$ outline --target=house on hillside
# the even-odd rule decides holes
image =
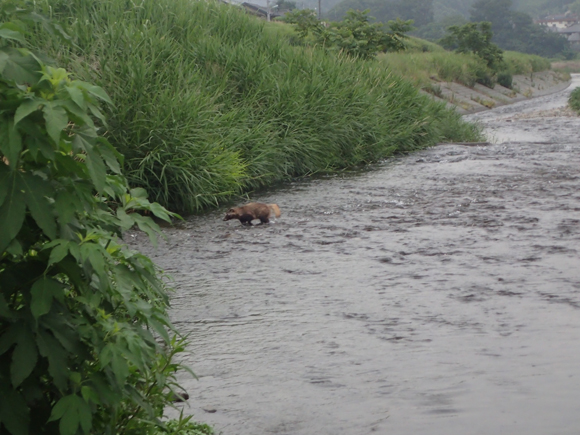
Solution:
[[[570,12],[564,13],[566,14],[553,15],[540,19],[533,21],[537,24],[548,27],[548,29],[554,31],[558,32],[562,29],[564,29],[580,22],[580,16],[577,15]]]
[[[266,19],[270,18],[271,20],[282,15],[278,11],[275,12],[270,8],[256,4],[244,2],[240,5],[247,10],[246,11],[253,15]]]
[[[576,51],[580,51],[580,22],[575,24],[574,24],[558,31],[561,34],[567,37],[567,38],[570,43],[571,48]]]
[[[570,43],[571,48],[576,51],[580,51],[580,16],[567,11],[566,14],[548,16],[542,19],[534,20],[535,23],[546,27],[550,31],[561,34],[567,38]]]

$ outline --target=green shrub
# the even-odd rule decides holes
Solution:
[[[492,29],[491,22],[481,22],[479,23],[470,23],[460,26],[452,26],[447,29],[449,34],[441,40],[441,44],[445,47],[454,49],[457,53],[467,53],[472,52],[484,60],[489,68],[494,71],[503,64],[503,51],[495,44],[491,42],[493,34]]]
[[[168,297],[162,276],[150,259],[125,247],[121,242],[122,232],[136,225],[154,238],[159,229],[151,219],[134,212],[145,209],[165,221],[172,215],[158,204],[149,202],[143,189],[130,190],[121,172],[120,155],[98,132],[105,122],[98,103],[111,101],[101,88],[70,78],[65,70],[44,65],[37,56],[17,46],[24,43],[22,23],[0,23],[0,220],[0,414],[0,433],[16,435],[35,434],[147,434],[163,426],[159,419],[179,388],[174,376],[180,366],[172,361],[175,354],[183,350],[184,341],[176,338],[167,314]]]
[[[512,74],[508,71],[500,71],[497,75],[496,79],[499,84],[504,87],[510,89],[512,89],[512,85],[513,79]]]
[[[389,31],[385,31],[383,24],[370,22],[373,17],[368,16],[369,10],[362,11],[358,10],[348,10],[343,20],[326,25],[316,19],[316,11],[309,9],[296,10],[286,14],[283,19],[287,23],[294,25],[298,36],[305,42],[309,36],[313,43],[325,48],[330,49],[354,58],[373,59],[379,52],[394,51],[401,51],[405,49],[404,39],[408,38],[406,34],[411,30],[411,21],[403,21],[399,19],[388,22]]]
[[[580,114],[580,88],[576,88],[570,94],[568,102],[570,107],[574,110]]]

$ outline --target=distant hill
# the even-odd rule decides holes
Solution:
[[[402,19],[414,19],[416,27],[422,26],[432,21],[441,21],[445,18],[455,16],[462,16],[469,19],[471,7],[477,0],[342,0],[322,0],[323,15],[332,20],[338,20],[342,18],[348,9],[371,9],[371,15],[376,17],[378,21],[386,21],[396,18],[395,14],[400,14]],[[534,18],[544,15],[567,12],[569,5],[573,4],[575,0],[513,0],[514,10],[527,13]],[[303,4],[309,4],[313,8],[317,7],[317,0],[305,0]],[[432,7],[432,15],[426,12],[428,7]],[[415,9],[414,12],[403,12]]]
[[[344,0],[329,11],[325,16],[329,19],[334,21],[341,20],[349,9],[370,10],[370,15],[376,18],[376,20],[385,23],[390,20],[394,20],[398,18],[405,20],[412,19],[417,27],[426,25],[434,20],[433,4],[433,0]]]
[[[470,14],[469,12],[471,5],[477,0],[433,0],[434,12],[434,17],[435,21],[441,21],[443,18],[451,16],[461,15],[468,19]]]

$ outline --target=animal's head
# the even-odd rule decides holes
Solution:
[[[234,208],[230,208],[232,209],[229,209],[225,216],[223,220],[226,221],[233,219],[237,219],[238,217],[237,213],[236,213]]]

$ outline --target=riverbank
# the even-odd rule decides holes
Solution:
[[[464,114],[476,113],[482,111],[528,99],[561,91],[570,85],[569,75],[561,72],[549,70],[536,72],[525,75],[514,75],[512,89],[496,84],[492,89],[476,83],[472,88],[457,83],[432,81],[432,89],[437,89],[437,95],[429,94],[434,99],[445,103],[449,107],[454,107],[459,113]]]
[[[65,49],[53,36],[38,32],[30,39],[34,48],[46,53],[82,80],[100,85],[109,95],[114,104],[103,108],[108,119],[107,134],[109,140],[124,157],[124,174],[132,186],[146,188],[150,199],[183,214],[199,212],[268,186],[317,173],[328,173],[375,162],[393,155],[407,153],[443,142],[479,140],[479,128],[463,121],[458,113],[421,95],[411,83],[392,73],[380,63],[334,55],[322,49],[291,45],[287,38],[274,38],[264,22],[230,5],[213,2],[182,0],[144,0],[138,4],[117,0],[107,2],[72,0],[63,5],[57,0],[45,0],[35,4],[39,12],[60,23],[75,44]]]

